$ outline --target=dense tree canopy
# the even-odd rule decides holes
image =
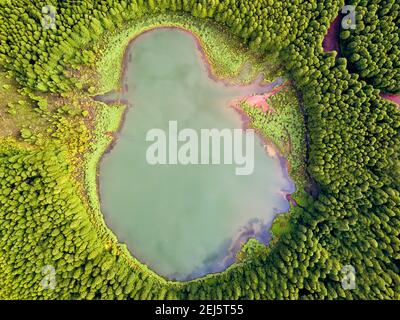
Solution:
[[[368,1],[353,0],[349,2],[356,7],[357,17],[356,29],[341,30],[341,36],[344,52],[349,61],[351,66],[360,76],[373,86],[385,92],[389,92],[396,93],[400,92],[400,16],[399,12],[400,8],[400,4],[394,0]]]
[[[276,52],[292,78],[302,98],[309,140],[308,171],[318,185],[320,192],[300,201],[291,218],[291,232],[283,235],[274,247],[232,267],[226,272],[186,283],[172,283],[160,278],[137,262],[133,263],[116,243],[105,243],[94,227],[65,159],[65,151],[54,150],[50,147],[25,149],[3,142],[0,152],[0,263],[7,272],[0,273],[0,298],[127,298],[142,299],[161,298],[240,299],[333,299],[400,298],[400,219],[400,180],[399,138],[400,114],[395,105],[380,99],[377,88],[398,91],[398,34],[392,29],[398,19],[398,5],[393,1],[359,1],[367,10],[362,10],[364,29],[350,35],[342,32],[350,63],[357,69],[358,73],[348,73],[346,57],[337,59],[330,53],[323,53],[321,46],[322,38],[344,1],[322,0],[305,1],[301,0],[114,0],[56,1],[57,14],[57,29],[52,31],[41,28],[42,8],[47,1],[6,1],[0,2],[0,62],[13,74],[20,86],[44,93],[60,93],[70,91],[78,81],[67,76],[66,69],[92,64],[96,56],[91,47],[105,32],[123,27],[125,22],[152,13],[166,11],[184,11],[196,17],[214,19],[242,38],[244,43],[264,53]],[[40,286],[42,265],[55,264],[58,284],[55,290],[43,290]],[[344,290],[341,284],[343,265],[353,265],[356,271],[357,287],[353,290]]]

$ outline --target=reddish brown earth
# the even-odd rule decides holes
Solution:
[[[232,101],[231,106],[235,108],[239,108],[241,102],[245,102],[251,106],[257,108],[261,109],[264,113],[271,112],[273,112],[273,110],[269,105],[267,101],[270,97],[281,91],[283,88],[287,86],[289,82],[286,82],[281,85],[275,88],[271,91],[264,94],[261,94],[248,96],[239,100],[236,100]]]
[[[400,107],[400,94],[397,94],[381,93],[380,96],[385,99],[389,100],[395,103]]]
[[[340,40],[340,31],[342,15],[340,13],[331,24],[325,37],[322,44],[325,52],[332,51],[336,51],[337,53],[337,57],[341,57],[342,56],[341,52],[339,38]]]

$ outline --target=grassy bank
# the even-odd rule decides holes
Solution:
[[[263,113],[259,108],[255,108],[250,106],[245,103],[242,105],[243,109],[250,117],[252,127],[254,128],[275,145],[279,151],[288,161],[288,172],[296,187],[296,191],[291,195],[294,200],[305,195],[304,187],[307,184],[305,171],[306,147],[304,142],[306,130],[294,87],[290,86],[286,86],[283,90],[273,95],[268,99],[268,103],[273,111],[267,114]],[[290,209],[287,213],[278,215],[274,221],[271,230],[272,234],[276,238],[282,234],[290,231],[290,227],[289,222],[291,214],[296,210],[292,205]]]
[[[262,57],[255,51],[244,46],[240,40],[216,23],[209,20],[203,20],[196,19],[185,14],[176,15],[162,14],[154,16],[148,16],[144,19],[139,19],[129,24],[122,30],[118,30],[107,35],[99,44],[96,49],[98,58],[96,61],[96,70],[99,76],[99,80],[96,88],[97,94],[103,93],[118,89],[120,82],[124,53],[129,42],[142,33],[155,28],[164,27],[175,27],[184,29],[190,31],[200,42],[210,62],[212,68],[212,72],[218,77],[223,78],[228,78],[242,83],[249,82],[254,79],[257,75],[262,74],[266,81],[271,81],[284,73],[274,57]]]
[[[95,68],[89,71],[97,81],[94,86],[97,95],[119,89],[125,51],[130,42],[144,32],[159,27],[176,27],[190,31],[197,39],[203,48],[210,63],[211,71],[219,78],[242,84],[250,82],[261,74],[268,83],[283,74],[282,67],[271,57],[262,58],[252,51],[244,47],[238,39],[233,39],[230,33],[211,22],[201,23],[197,20],[183,15],[161,15],[139,20],[120,31],[106,35],[96,48],[97,56]],[[92,220],[103,240],[119,247],[130,264],[142,268],[147,268],[129,253],[125,245],[119,245],[117,238],[105,224],[100,204],[97,185],[98,177],[98,163],[113,141],[122,121],[125,108],[123,105],[111,105],[95,101],[93,129],[93,141],[90,153],[86,153],[84,163],[85,189],[89,205],[92,212]],[[254,127],[262,132],[264,136],[273,141],[279,148],[284,156],[288,158],[292,166],[291,172],[298,176],[296,183],[301,181],[300,171],[303,152],[301,147],[302,121],[295,95],[291,87],[271,98],[271,106],[277,111],[273,117],[258,113],[256,109],[251,108],[245,109],[252,118]]]

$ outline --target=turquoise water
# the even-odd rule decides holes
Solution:
[[[245,87],[232,86],[211,77],[194,37],[189,33],[176,29],[157,29],[143,34],[130,44],[126,52],[122,92],[119,96],[115,93],[100,99],[108,101],[120,98],[128,103],[128,111],[115,145],[101,160],[99,185],[102,209],[107,224],[117,236],[120,242],[126,243],[132,254],[159,274],[170,279],[185,280],[202,276],[208,273],[221,271],[234,262],[234,257],[241,243],[251,237],[255,237],[266,243],[269,238],[268,229],[276,213],[286,211],[289,205],[283,191],[293,192],[293,185],[279,159],[268,156],[262,140],[256,135],[254,150],[254,174],[239,176],[235,174],[236,164],[204,165],[150,165],[146,160],[146,152],[151,143],[145,140],[148,130],[159,128],[168,132],[169,121],[177,121],[178,129],[191,128],[195,130],[217,128],[240,129],[243,125],[242,117],[228,104],[231,100],[248,94],[270,90],[271,86],[254,85]]]

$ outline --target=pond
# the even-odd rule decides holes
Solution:
[[[107,102],[120,99],[128,103],[127,111],[114,145],[102,158],[99,168],[99,189],[102,209],[107,225],[117,236],[119,241],[126,243],[132,255],[164,277],[175,280],[190,280],[210,273],[222,271],[235,261],[235,256],[241,244],[251,237],[255,237],[264,243],[268,243],[270,224],[277,213],[288,211],[289,205],[285,195],[294,191],[293,183],[288,177],[285,163],[279,155],[271,156],[266,152],[265,141],[256,134],[254,142],[254,171],[249,175],[236,175],[237,164],[151,164],[146,156],[151,142],[145,140],[150,130],[157,128],[168,134],[172,121],[178,129],[189,128],[198,132],[202,129],[241,129],[245,124],[242,115],[229,105],[232,100],[254,93],[264,93],[281,83],[282,79],[270,84],[263,84],[259,81],[245,86],[235,85],[213,78],[205,55],[196,39],[191,33],[175,28],[158,28],[142,34],[134,39],[126,49],[120,93],[115,92],[99,98]]]

